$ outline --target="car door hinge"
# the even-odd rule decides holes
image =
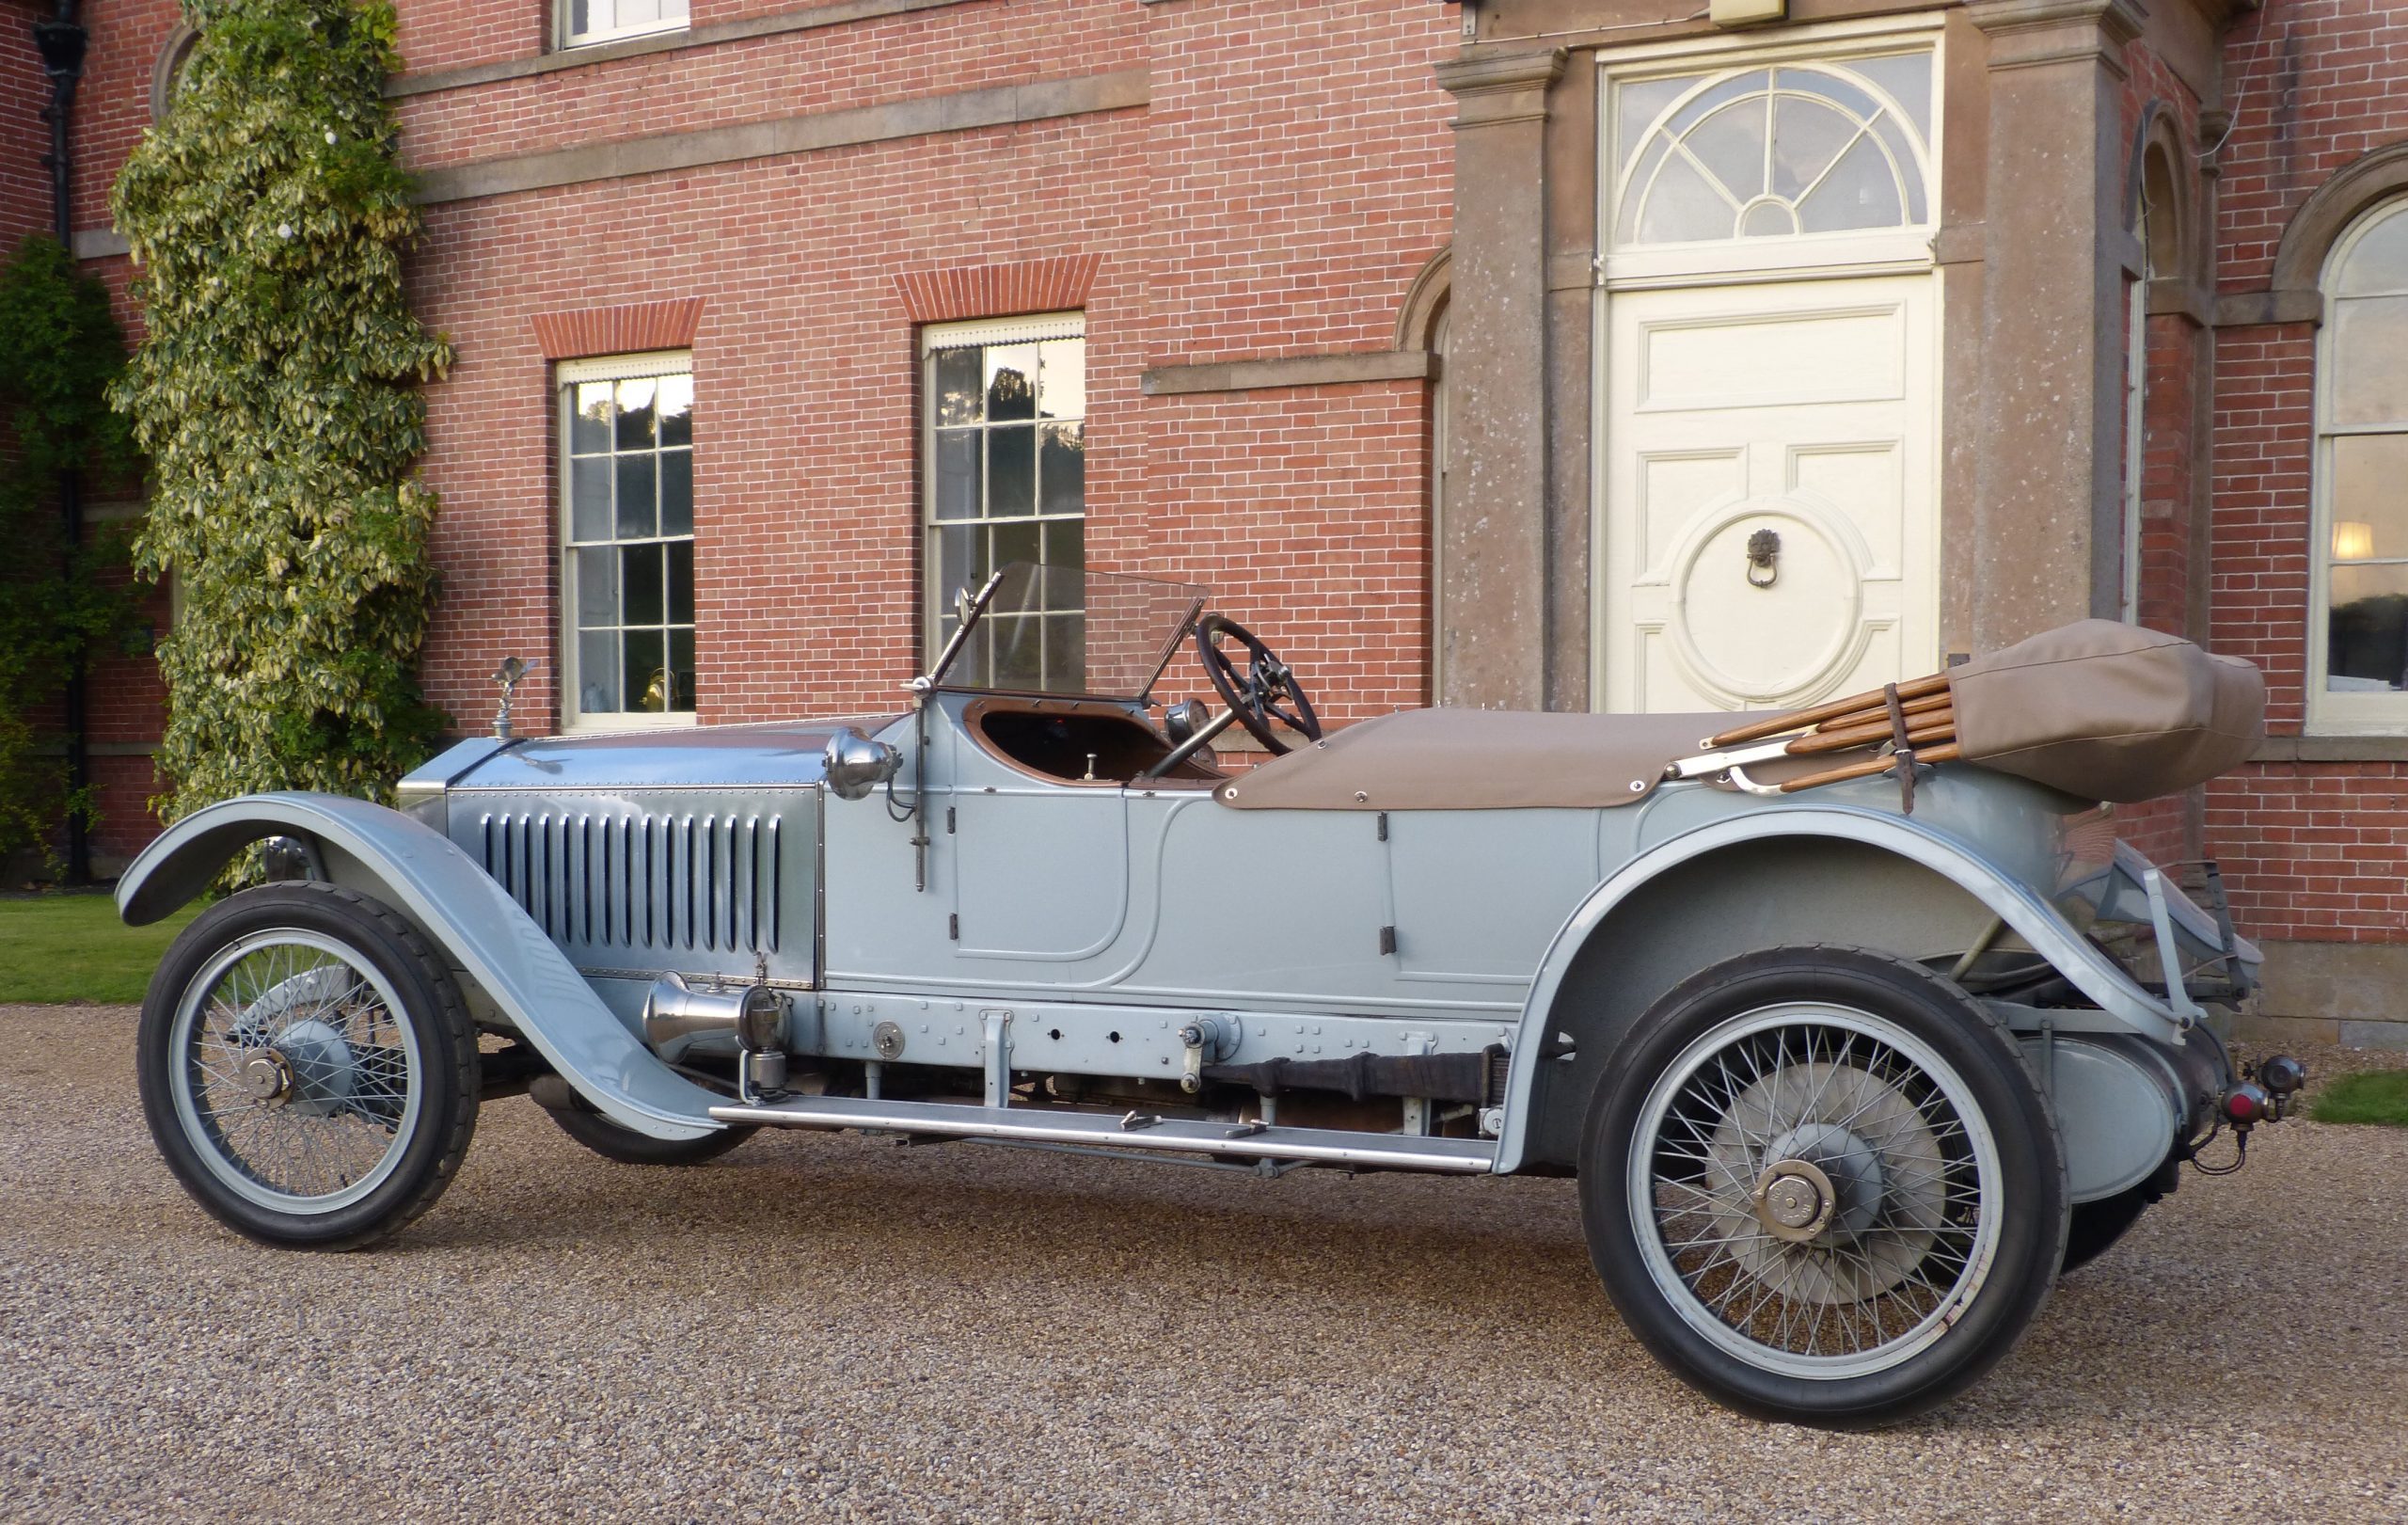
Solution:
[[[1376,814],[1376,827],[1377,840],[1384,842],[1388,841],[1388,817],[1386,812],[1383,811]]]
[[[956,808],[948,806],[946,814],[946,824],[945,829],[948,834],[957,834]]]
[[[1392,924],[1380,928],[1378,937],[1378,948],[1381,956],[1391,956],[1397,952],[1397,939],[1396,929]]]
[[[949,940],[959,941],[958,913],[948,914],[948,934]]]

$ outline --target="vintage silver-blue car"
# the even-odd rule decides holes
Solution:
[[[128,922],[158,920],[259,844],[266,882],[216,901],[176,940],[149,988],[137,1058],[148,1123],[176,1176],[224,1224],[270,1245],[349,1249],[388,1236],[432,1205],[461,1163],[482,1101],[527,1092],[581,1144],[628,1163],[697,1165],[766,1127],[840,1129],[1206,1164],[1274,1178],[1294,1168],[1576,1175],[1593,1262],[1630,1328],[1677,1375],[1745,1411],[1826,1424],[1869,1423],[1929,1408],[2001,1359],[2067,1268],[2106,1248],[2191,1161],[2224,1163],[2300,1084],[2290,1060],[2237,1074],[2201,1007],[2245,995],[2258,961],[2208,878],[2195,897],[2111,836],[2098,802],[2187,786],[2245,753],[2261,701],[2256,672],[2172,639],[2092,621],[1928,679],[1773,718],[1408,710],[1323,734],[1297,673],[1190,586],[1019,565],[958,598],[945,648],[893,715],[602,736],[511,738],[507,685],[493,736],[461,742],[401,783],[400,808],[298,792],[233,799],[177,821],[125,874],[118,897]],[[1149,694],[1189,638],[1223,702],[1158,705]],[[1210,746],[1234,722],[1276,756],[1225,772]]]

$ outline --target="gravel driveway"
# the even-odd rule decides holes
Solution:
[[[1571,1183],[1293,1174],[1282,1181],[957,1146],[905,1149],[865,1138],[767,1134],[718,1165],[683,1172],[614,1166],[584,1153],[522,1099],[489,1107],[461,1178],[433,1214],[380,1251],[347,1257],[271,1252],[224,1232],[184,1199],[150,1149],[132,1085],[130,1010],[0,1008],[0,1517],[29,1520],[751,1519],[1375,1520],[2208,1518],[2408,1519],[2408,1132],[2285,1123],[2234,1181],[2191,1179],[2118,1249],[2063,1285],[2020,1349],[1965,1401],[1918,1424],[1872,1436],[1833,1436],[1735,1418],[1662,1376],[1618,1324],[1586,1263]]]

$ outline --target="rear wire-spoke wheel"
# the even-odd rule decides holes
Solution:
[[[1814,1423],[1873,1423],[1918,1412],[1959,1390],[2004,1355],[2045,1297],[2066,1230],[2063,1173],[2051,1118],[2009,1039],[1982,1008],[1921,968],[1853,950],[1816,949],[1747,956],[1678,988],[1639,1025],[1608,1067],[1591,1120],[1583,1194],[1593,1254],[1619,1308],[1659,1359],[1694,1385],[1753,1413]]]
[[[473,1031],[450,973],[409,924],[373,900],[329,885],[274,885],[235,895],[195,920],[163,960],[146,1001],[137,1064],[147,1120],[163,1154],[189,1192],[220,1220],[255,1239],[296,1247],[354,1248],[389,1233],[430,1206],[453,1173],[474,1126],[478,1068]]]

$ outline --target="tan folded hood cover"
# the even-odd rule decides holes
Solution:
[[[2256,667],[2242,660],[2217,657],[2178,637],[2096,618],[2054,629],[1961,665],[1950,673],[1962,758],[2031,779],[2083,799],[2131,802],[2179,791],[2226,772],[2246,759],[2263,736],[2264,681]]]
[[[1392,810],[1538,808],[1592,808],[1631,803],[1651,792],[1671,759],[1700,752],[1702,739],[1732,722],[1728,714],[1607,714],[1505,711],[1440,707],[1398,712],[1334,731],[1323,740],[1266,763],[1214,791],[1222,802],[1239,808]]]

